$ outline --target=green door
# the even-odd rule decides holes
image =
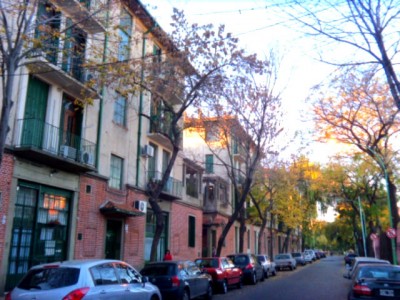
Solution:
[[[118,220],[107,220],[106,238],[105,251],[105,258],[108,259],[121,259],[121,247],[122,241],[121,243],[122,233],[122,221]]]
[[[6,291],[12,289],[22,277],[32,266],[43,263],[64,260],[66,259],[67,239],[67,234],[69,215],[69,209],[71,196],[70,192],[29,183],[21,182],[18,188],[13,223],[6,282]]]
[[[44,132],[45,118],[46,114],[49,85],[42,81],[32,76],[29,79],[25,109],[23,126],[21,142],[21,146],[41,148]]]

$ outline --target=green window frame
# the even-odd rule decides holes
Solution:
[[[195,247],[196,228],[196,218],[193,216],[189,216],[188,219],[188,246],[191,247]]]
[[[127,10],[123,8],[121,11],[119,28],[118,33],[120,40],[118,47],[118,60],[120,61],[124,61],[129,59],[130,53],[130,46],[132,31],[133,24],[132,17]]]
[[[126,115],[127,101],[126,97],[120,95],[119,94],[115,102],[114,103],[114,110],[113,121],[117,124],[122,126],[126,126]]]
[[[214,173],[214,156],[211,154],[207,154],[205,158],[205,169],[206,173],[210,173],[208,174]]]
[[[111,155],[110,172],[109,185],[111,188],[120,189],[122,188],[122,183],[123,163],[123,159],[117,156],[113,155]]]

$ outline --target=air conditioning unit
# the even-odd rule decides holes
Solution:
[[[88,152],[89,151],[82,151],[81,153],[80,160],[82,163],[90,165],[94,165],[94,156],[93,154]]]
[[[153,157],[154,155],[154,147],[153,147],[150,145],[145,145],[142,149],[142,156],[147,157]]]
[[[63,145],[63,146],[60,147],[60,155],[66,158],[69,158],[74,160],[76,159],[77,151],[75,148],[68,146]]]
[[[137,200],[139,201],[135,201],[135,208],[139,210],[144,213],[148,212],[147,211],[147,202],[145,201],[140,200],[142,201]]]

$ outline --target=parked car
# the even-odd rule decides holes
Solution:
[[[40,299],[43,300],[66,299],[123,299],[132,298],[146,300],[161,300],[161,295],[159,289],[151,283],[130,265],[122,261],[116,260],[75,260],[43,264],[32,267],[13,290],[6,295],[5,299],[10,300]]]
[[[269,256],[264,254],[260,254],[258,255],[257,256],[258,262],[262,265],[264,272],[264,277],[267,278],[271,275],[275,277],[277,273],[276,268],[276,264],[270,260]]]
[[[351,265],[355,257],[357,257],[359,256],[355,253],[348,253],[344,258],[345,265]]]
[[[286,269],[287,268],[291,270],[295,270],[297,266],[296,260],[294,259],[290,253],[279,253],[281,254],[277,254],[274,258],[275,263],[278,270]]]
[[[242,270],[234,265],[231,259],[224,257],[207,257],[205,258],[199,258],[195,260],[196,265],[203,271],[211,275],[212,276],[214,291],[219,291],[224,294],[228,292],[228,286],[234,285],[238,288],[242,288]]]
[[[356,268],[352,278],[352,283],[348,295],[348,300],[363,299],[400,299],[400,267],[386,264],[366,264]]]
[[[314,250],[308,249],[309,250],[305,250],[304,253],[307,254],[311,255],[313,261],[316,261],[317,259],[317,258],[316,254]]]
[[[153,262],[148,264],[141,270],[141,274],[148,277],[150,282],[151,282],[159,288],[163,300],[170,299],[187,300],[196,298],[200,296],[205,296],[206,299],[212,299],[213,292],[212,291],[212,279],[211,275],[201,271],[197,265],[193,261],[185,260],[173,261]]]
[[[306,263],[310,263],[310,265],[313,261],[313,258],[310,252],[303,252],[304,259]]]
[[[389,264],[391,263],[387,260],[385,260],[369,257],[356,257],[352,262],[352,264],[351,265],[346,267],[346,272],[344,275],[345,278],[351,279],[354,273],[358,266],[368,264]]]
[[[299,265],[300,265],[304,266],[306,263],[304,256],[301,252],[292,252],[292,257],[296,260],[296,264]]]
[[[257,257],[253,254],[249,254],[244,253],[240,254],[233,254],[226,256],[233,261],[234,265],[242,270],[243,274],[243,280],[252,284],[256,284],[259,281],[264,281],[264,273],[263,268],[259,262],[258,263]]]

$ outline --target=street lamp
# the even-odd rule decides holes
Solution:
[[[387,194],[387,200],[388,204],[389,214],[390,227],[394,229],[392,214],[391,202],[390,193],[389,178],[387,169],[383,159],[382,156],[372,149],[368,147],[368,150],[372,152],[377,160],[377,161],[381,168],[384,172],[386,184]],[[394,265],[397,265],[397,258],[396,247],[394,238],[391,238],[392,256]]]

